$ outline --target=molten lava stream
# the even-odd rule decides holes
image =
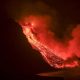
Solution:
[[[44,16],[28,16],[27,18],[25,17],[20,20],[19,23],[21,26],[23,30],[23,32],[31,45],[32,45],[33,48],[39,51],[44,58],[46,62],[48,62],[52,67],[59,68],[69,68],[78,67],[79,65],[80,49],[80,26],[78,26],[75,28],[73,30],[71,34],[73,38],[68,41],[67,42],[67,46],[65,46],[65,43],[58,41],[54,36],[55,34],[56,36],[56,34],[50,31],[49,28],[49,27],[51,23],[51,17],[46,15]]]

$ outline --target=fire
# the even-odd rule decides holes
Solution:
[[[64,44],[66,43],[61,42],[54,37],[55,33],[51,32],[48,28],[50,25],[51,21],[51,17],[49,16],[27,16],[29,17],[25,17],[19,21],[19,23],[21,26],[23,30],[23,32],[31,45],[32,45],[33,48],[39,51],[47,63],[48,62],[52,67],[59,68],[71,68],[79,66],[80,62],[79,64],[80,52],[80,34],[79,36],[80,32],[80,26],[78,26],[73,30],[71,34],[73,38],[71,40],[67,41],[67,45]]]

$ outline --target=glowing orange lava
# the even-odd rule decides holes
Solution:
[[[31,45],[33,45],[31,46],[35,48],[34,49],[38,50],[41,54],[47,63],[48,62],[52,67],[59,68],[70,68],[79,66],[80,62],[79,64],[80,52],[80,34],[79,36],[80,32],[80,26],[77,26],[72,32],[72,34],[71,32],[73,38],[71,40],[67,41],[67,45],[64,44],[66,43],[64,43],[60,41],[59,41],[54,37],[55,33],[51,32],[49,29],[49,27],[51,23],[51,17],[46,15],[47,16],[30,16],[22,18],[19,22],[20,25],[22,26],[23,32]]]

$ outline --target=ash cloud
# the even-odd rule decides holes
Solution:
[[[53,7],[43,1],[23,1],[25,0],[21,1],[15,0],[17,1],[11,1],[6,4],[6,9],[8,13],[10,16],[11,17],[16,21],[18,22],[22,17],[26,17],[30,15],[37,15],[42,16],[40,15],[44,16],[42,15],[48,15],[52,18],[51,25],[49,27],[50,30],[55,33],[55,37],[60,40],[64,41],[64,38],[66,34],[66,38],[67,37],[71,38],[71,34],[70,36],[71,31],[74,27],[75,23],[71,24],[69,18],[68,20],[64,18],[65,17],[61,15],[63,14],[60,14],[58,10],[55,9],[57,8],[55,8],[53,3]]]
[[[27,17],[31,15],[45,16],[46,15],[50,16],[52,19],[51,26],[50,24],[49,29],[56,33],[59,33],[59,31],[57,31],[57,27],[58,29],[60,25],[61,24],[59,19],[59,15],[54,8],[52,8],[47,4],[41,1],[35,1],[33,2],[29,1],[31,2],[19,1],[12,1],[8,3],[7,6],[7,11],[10,16],[16,21],[19,22],[20,19],[24,17]]]

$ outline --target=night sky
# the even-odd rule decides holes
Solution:
[[[26,38],[22,32],[20,25],[13,20],[8,14],[5,8],[6,1],[7,3],[9,0],[5,1],[0,2],[0,36],[1,34],[0,39],[0,60],[1,58],[0,63],[0,70],[1,70],[0,72],[2,77],[5,78],[3,77],[7,78],[11,78],[11,80],[12,80],[12,78],[16,79],[20,78],[18,79],[25,80],[23,79],[27,80],[27,76],[30,75],[32,75],[43,72],[55,71],[56,69],[53,68],[44,61],[42,57],[39,53],[40,52],[35,51],[31,46],[26,39]],[[62,16],[64,21],[66,22],[65,24],[69,23],[68,22],[68,21],[72,23],[80,23],[80,9],[79,11],[80,7],[79,5],[80,3],[78,2],[67,2],[59,1],[61,2],[54,1],[54,2],[50,0],[43,0],[44,2],[48,4],[48,5],[53,7],[53,3],[54,5],[54,7],[59,11]],[[66,28],[64,27],[63,27],[64,29]]]

